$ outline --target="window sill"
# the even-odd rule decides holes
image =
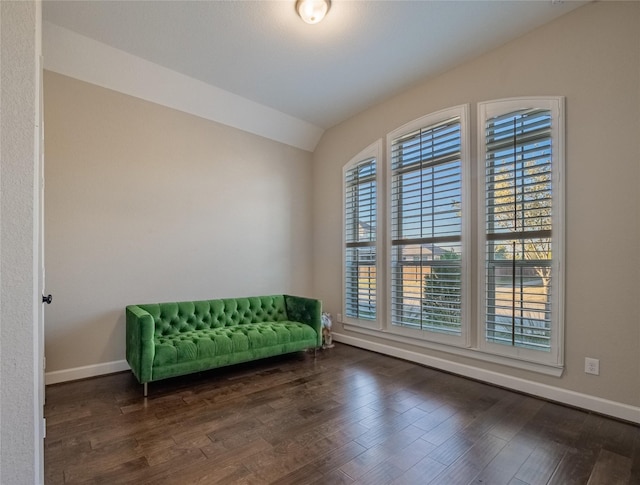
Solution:
[[[564,366],[538,362],[533,362],[512,357],[504,356],[486,352],[477,348],[466,348],[407,337],[385,330],[372,329],[343,322],[345,330],[378,338],[410,345],[416,347],[434,350],[454,355],[528,371],[555,377],[559,377],[563,374]]]

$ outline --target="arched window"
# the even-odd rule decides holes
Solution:
[[[343,318],[347,323],[377,328],[379,311],[378,304],[379,252],[378,247],[379,215],[378,205],[379,189],[379,162],[381,150],[381,141],[377,141],[358,154],[343,168],[344,201],[343,292]]]
[[[492,352],[556,364],[562,363],[563,278],[560,270],[563,253],[563,185],[561,176],[563,168],[563,97],[549,98],[521,98],[486,102],[479,105],[479,192],[482,210],[479,219],[480,238],[479,271],[481,275],[480,306],[482,329],[481,347]]]

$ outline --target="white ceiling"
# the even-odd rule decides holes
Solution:
[[[325,129],[425,79],[436,75],[507,42],[581,5],[586,2],[553,0],[485,1],[371,1],[333,0],[331,9],[324,22],[314,25],[304,24],[294,11],[295,0],[223,1],[70,1],[45,0],[43,10],[44,20],[211,85]]]

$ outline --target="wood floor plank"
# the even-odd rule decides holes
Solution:
[[[434,450],[427,455],[434,460],[447,466],[450,465],[463,455],[473,446],[475,442],[465,437],[463,433],[456,433],[439,446],[433,445]]]
[[[313,466],[323,474],[326,475],[341,467],[366,451],[366,448],[354,441],[351,441],[340,447],[324,454],[314,459],[311,463]]]
[[[546,485],[567,450],[567,446],[554,442],[545,442],[537,446],[522,465],[514,477],[530,485]]]
[[[597,456],[592,450],[586,449],[569,448],[560,461],[558,466],[549,480],[547,485],[583,485],[587,483],[594,467]]]
[[[173,473],[166,477],[158,479],[155,483],[162,483],[162,485],[173,485],[196,484],[210,485],[217,484],[234,484],[248,477],[250,473],[244,465],[235,464],[222,467],[216,464],[214,459],[208,459],[203,462],[199,462],[192,468],[184,469],[177,473]]]
[[[323,478],[323,474],[316,469],[313,465],[308,464],[288,474],[280,477],[277,480],[278,485],[305,485],[309,483]]]
[[[454,485],[460,483],[530,485],[640,484],[640,427],[572,409],[357,348],[336,344],[335,348],[314,355],[300,353],[152,383],[148,399],[141,396],[141,387],[129,372],[48,386],[45,413],[49,422],[45,444],[45,484],[52,485],[75,483],[110,484],[227,484],[231,485],[377,483]]]
[[[486,435],[484,439],[478,441],[462,456],[451,465],[443,470],[443,472],[436,477],[437,483],[450,484],[469,484],[482,470],[504,447],[507,443],[505,441],[491,435]]]
[[[356,483],[363,485],[385,485],[390,483],[395,479],[404,474],[403,471],[394,465],[386,461],[379,464],[372,469],[359,479]]]
[[[640,432],[635,433],[631,457],[632,461],[630,483],[636,483],[640,484]]]
[[[356,480],[360,478],[382,461],[386,460],[391,454],[381,446],[379,445],[368,449],[340,467],[341,471],[350,477]]]
[[[517,410],[527,397],[513,393],[508,393],[505,396],[477,415],[475,419],[468,424],[464,429],[464,436],[474,442],[481,438],[497,425],[504,416],[517,411]]]
[[[384,442],[387,443],[391,440],[397,441],[400,440],[407,441],[405,440],[413,441],[422,435],[424,431],[418,427],[405,424],[408,422],[401,420],[391,420],[388,422],[375,427],[371,428],[356,439],[357,442],[367,448],[370,448]]]
[[[625,423],[598,416],[602,423],[599,429],[602,439],[602,447],[609,451],[619,455],[631,458],[633,454],[635,437],[637,437],[637,429]]]
[[[416,484],[426,484],[433,483],[436,479],[447,466],[435,461],[428,457],[425,457],[404,473],[400,475],[392,482],[394,485],[403,484],[411,485]]]
[[[499,438],[509,441],[524,427],[533,420],[534,416],[538,413],[545,403],[537,399],[527,397],[521,402],[517,408],[513,407],[507,412],[503,414],[491,429],[490,433]]]
[[[134,439],[127,439],[88,453],[76,455],[68,458],[64,467],[65,482],[73,482],[89,480],[96,472],[102,474],[115,468],[123,464],[135,461],[143,467],[149,467],[145,457],[136,454],[135,448],[137,444]],[[91,467],[87,467],[87,458],[91,456]]]
[[[602,449],[599,455],[587,485],[623,485],[628,484],[631,474],[631,459],[621,455]]]
[[[508,484],[515,476],[515,475],[524,462],[528,459],[533,450],[533,446],[524,440],[518,442],[514,440],[501,449],[499,453],[487,465],[471,483],[480,485],[490,483],[496,485]]]
[[[259,479],[264,483],[273,483],[277,482],[282,478],[296,472],[302,467],[306,466],[311,457],[306,454],[302,447],[298,449],[291,449],[286,453],[280,453],[275,450],[271,449],[252,456],[245,462],[245,466],[253,473],[251,474]]]
[[[389,457],[386,461],[403,471],[406,471],[411,468],[423,459],[424,457],[429,455],[436,447],[432,444],[421,439],[417,439],[404,449],[398,450]]]
[[[594,467],[599,453],[602,448],[603,438],[602,428],[606,421],[599,416],[589,415],[584,421],[577,432],[577,437],[573,440],[557,440],[556,442],[569,445],[567,450],[562,457],[557,467],[549,481],[549,485],[575,485],[579,484],[583,485],[587,483]],[[543,435],[547,433],[543,430],[541,432]]]
[[[441,445],[472,422],[474,418],[473,415],[463,412],[457,412],[431,429],[423,435],[423,439],[437,446]]]
[[[220,465],[241,464],[250,457],[259,453],[272,450],[273,447],[263,439],[259,438],[252,441],[244,446],[222,451],[213,445],[210,445],[201,449],[202,452],[209,458],[215,459]]]
[[[229,466],[215,464],[215,462],[207,460],[202,452],[198,453],[199,449],[192,449],[188,455],[177,457],[148,469],[127,476],[128,481],[121,480],[120,477],[115,477],[108,474],[99,477],[102,483],[108,484],[113,483],[132,483],[150,485],[173,485],[189,483],[208,483],[200,480],[208,479],[211,483],[211,476],[224,476]]]
[[[545,402],[535,414],[531,418],[527,424],[527,430],[543,439],[559,442],[576,442],[581,432],[588,417],[588,413],[576,410],[569,414],[566,407],[550,402]]]
[[[102,470],[97,478],[91,481],[96,483],[103,484],[124,483],[130,479],[130,477],[140,473],[145,474],[150,470],[149,466],[144,456],[127,461],[119,461],[111,466]],[[86,480],[89,475],[70,472],[65,472],[65,483],[73,483],[82,482]],[[195,451],[189,451],[193,455]]]
[[[514,477],[509,483],[509,485],[531,485],[519,479]]]
[[[354,480],[339,470],[335,470],[312,482],[308,485],[325,485],[329,484],[334,485],[346,485],[354,483]]]

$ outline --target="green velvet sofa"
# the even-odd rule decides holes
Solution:
[[[144,395],[147,396],[147,384],[154,381],[267,357],[321,347],[322,343],[321,320],[321,301],[313,299],[286,295],[134,305],[126,306],[126,359],[138,381],[144,385]]]

